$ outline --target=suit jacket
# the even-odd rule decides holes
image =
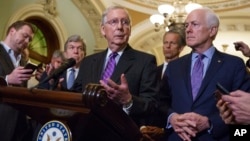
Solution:
[[[133,97],[133,105],[130,112],[130,115],[134,120],[137,124],[143,124],[142,119],[143,115],[151,113],[155,108],[155,96],[158,89],[158,82],[156,78],[156,70],[157,66],[155,56],[141,52],[133,49],[128,45],[125,49],[111,77],[112,80],[119,84],[120,82],[120,76],[124,73],[127,80],[129,86],[129,90]],[[73,88],[79,92],[82,92],[88,83],[99,83],[99,80],[101,80],[103,70],[105,62],[105,58],[107,53],[107,50],[102,52],[91,55],[84,58],[81,63],[79,73]]]
[[[158,66],[157,69],[157,79],[160,80],[162,79],[162,72],[164,64],[162,64]]]
[[[216,89],[216,83],[218,82],[231,92],[238,89],[247,90],[249,89],[249,84],[250,84],[243,60],[238,57],[219,52],[220,51],[215,50],[213,57],[205,75],[196,99],[193,102],[192,96],[191,79],[190,75],[191,67],[191,59],[192,53],[191,53],[169,63],[166,72],[166,76],[164,76],[165,84],[161,89],[161,105],[160,109],[168,116],[174,112],[181,114],[188,112],[194,112],[208,117],[211,122],[212,126],[212,130],[211,135],[206,131],[200,133],[192,140],[212,141],[216,140],[225,141],[229,141],[229,130],[228,125],[225,124],[221,118],[218,110],[216,106],[216,101],[214,93]],[[168,140],[174,141],[181,140],[175,132],[171,128],[168,133]],[[168,105],[165,103],[169,103]]]
[[[23,137],[28,134],[29,125],[28,127],[26,116],[8,104],[1,102],[0,103],[0,135],[1,141],[18,141],[27,140]],[[4,78],[14,70],[14,66],[12,62],[10,57],[4,48],[2,44],[0,44],[0,76]],[[25,66],[25,62],[20,62],[21,66]],[[23,86],[27,85],[25,84],[21,85]]]

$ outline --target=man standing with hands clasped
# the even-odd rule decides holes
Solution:
[[[167,137],[169,141],[177,141],[181,140],[190,141],[229,141],[229,128],[223,121],[220,116],[219,111],[216,106],[216,100],[214,96],[215,89],[218,82],[230,91],[238,89],[244,89],[243,84],[247,79],[247,73],[245,67],[244,62],[241,58],[220,52],[214,47],[213,42],[217,34],[219,27],[219,18],[213,11],[207,8],[201,8],[192,11],[188,15],[185,22],[186,42],[188,46],[192,48],[192,52],[169,63],[166,72],[167,79],[165,82],[164,89],[161,89],[160,107],[169,107],[165,109],[167,123],[166,127],[167,133]]]

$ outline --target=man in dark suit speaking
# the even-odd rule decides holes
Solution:
[[[155,107],[155,100],[154,96],[156,95],[157,87],[156,70],[157,66],[155,56],[135,50],[128,44],[128,42],[131,32],[131,19],[126,9],[122,7],[118,6],[114,6],[109,8],[104,12],[102,16],[101,27],[101,33],[106,39],[108,43],[108,47],[105,51],[88,56],[81,62],[79,73],[73,88],[78,91],[82,92],[85,86],[89,83],[100,83],[105,88],[109,98],[123,108],[124,111],[131,117],[132,117],[137,124],[144,124],[142,118],[143,116],[152,112]]]

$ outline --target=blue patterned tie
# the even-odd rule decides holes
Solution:
[[[70,71],[70,73],[68,79],[67,85],[67,89],[69,89],[73,86],[75,78],[75,69],[71,68]]]
[[[192,91],[193,99],[195,99],[197,95],[201,85],[203,77],[203,73],[204,63],[202,61],[205,56],[202,54],[201,54],[196,57],[198,57],[193,67],[191,78]]]
[[[102,79],[103,80],[106,82],[107,82],[107,79],[110,78],[113,72],[116,65],[116,63],[115,59],[118,54],[116,53],[118,52],[114,52],[109,55],[109,59],[106,66],[103,74]]]

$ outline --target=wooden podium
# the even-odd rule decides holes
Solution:
[[[73,141],[83,140],[86,141],[96,141],[100,140],[115,141],[139,141],[141,137],[141,134],[138,127],[128,115],[123,111],[121,107],[110,101],[108,99],[104,90],[100,85],[94,84],[88,84],[83,94],[79,93],[58,91],[54,91],[38,89],[30,89],[18,87],[4,86],[0,86],[0,98],[2,102],[8,103],[38,122],[43,124],[51,120],[59,120],[69,125],[73,137]],[[72,114],[66,115],[60,116],[62,115],[53,114],[50,109],[58,109],[69,110]]]

